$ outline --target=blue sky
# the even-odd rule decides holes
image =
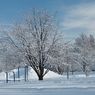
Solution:
[[[94,27],[95,23],[95,0],[0,0],[0,25],[7,25],[12,23],[12,20],[20,20],[24,10],[28,11],[33,7],[37,8],[38,9],[44,9],[48,10],[53,13],[55,13],[57,10],[57,19],[60,25],[60,30],[64,32],[64,35],[65,39],[70,40],[74,39],[80,35],[82,33],[84,33],[88,35],[91,34],[95,35],[95,25]]]

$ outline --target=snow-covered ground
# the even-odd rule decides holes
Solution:
[[[70,79],[66,79],[66,74],[64,73],[63,75],[59,75],[53,72],[49,72],[45,77],[43,81],[38,81],[36,74],[34,74],[34,72],[30,67],[29,70],[29,74],[28,76],[29,80],[25,82],[24,80],[19,81],[21,82],[16,81],[15,83],[12,81],[11,81],[8,83],[6,83],[5,78],[5,74],[4,72],[0,73],[0,95],[95,95],[95,72],[91,72],[89,77],[86,77],[83,72],[78,72],[74,73],[74,74],[73,76],[70,72]],[[23,76],[24,71],[23,68],[20,72],[21,78],[22,79],[24,78],[24,74]],[[9,79],[13,80],[12,76],[13,77],[12,73],[9,73]],[[14,70],[14,71],[16,74],[17,76],[17,70]]]

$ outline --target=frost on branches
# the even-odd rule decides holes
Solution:
[[[39,79],[39,80],[43,80],[44,75],[48,73],[49,69],[52,68],[53,65],[55,68],[59,66],[58,64],[62,62],[62,60],[60,61],[61,56],[62,54],[61,50],[62,48],[62,44],[60,40],[61,38],[62,40],[62,35],[58,30],[58,29],[55,19],[55,14],[54,16],[48,13],[50,12],[42,10],[37,10],[34,8],[33,7],[30,13],[25,13],[23,16],[23,22],[20,24],[16,22],[12,23],[14,24],[10,30],[11,36],[6,34],[6,31],[5,33],[9,39],[11,43],[10,47],[11,46],[12,48],[8,51],[11,52],[15,57],[18,54],[20,54],[18,58],[21,58],[22,61],[26,64],[32,67],[36,73]],[[46,68],[48,70],[43,70]],[[17,59],[19,60],[21,59]],[[57,69],[58,71],[58,68]]]
[[[95,70],[95,66],[93,65],[95,65],[95,40],[93,36],[91,34],[88,38],[85,34],[81,34],[80,37],[75,40],[75,50],[77,51],[78,57],[77,55],[77,60],[80,64],[81,65],[83,70],[86,74],[86,76],[88,76],[88,72],[92,70]],[[94,68],[92,67],[94,66]]]
[[[77,71],[81,71],[85,72],[85,75],[88,76],[89,76],[89,72],[91,71],[95,71],[95,40],[93,36],[91,34],[88,38],[85,34],[81,34],[78,38],[76,38],[74,43],[68,43],[66,48],[64,50],[64,55],[66,56],[64,56],[66,64],[67,62],[69,66],[69,71],[73,71],[71,72]]]

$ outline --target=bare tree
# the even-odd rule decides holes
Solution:
[[[12,24],[14,24],[14,27],[13,25],[10,32],[11,34],[11,36],[7,35],[9,38],[12,44],[13,45],[19,50],[17,51],[23,54],[21,55],[25,57],[24,61],[25,60],[27,60],[27,62],[26,64],[32,67],[36,73],[39,79],[39,80],[43,80],[44,75],[48,73],[49,69],[48,67],[47,70],[45,70],[46,66],[51,67],[51,65],[55,63],[55,64],[59,61],[53,61],[55,60],[59,60],[60,54],[61,45],[60,38],[62,38],[62,35],[59,33],[57,25],[55,19],[55,15],[50,15],[48,11],[41,10],[37,10],[34,8],[33,7],[30,13],[25,13],[23,16],[23,23],[20,24],[16,22]]]

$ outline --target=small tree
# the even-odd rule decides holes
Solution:
[[[49,68],[52,64],[57,63],[53,60],[59,60],[61,47],[60,40],[60,38],[63,36],[58,32],[57,25],[55,22],[55,16],[48,13],[50,12],[42,10],[37,10],[34,8],[32,8],[31,12],[29,14],[25,13],[23,17],[23,23],[20,24],[16,22],[17,23],[13,23],[14,25],[11,29],[11,35],[13,36],[8,36],[13,45],[18,49],[18,52],[22,54],[23,57],[24,55],[24,60],[27,60],[27,64],[33,68],[37,75],[39,79],[39,80],[43,80],[44,75],[48,73],[49,69],[48,67],[47,70],[43,70],[47,67],[47,64]]]

